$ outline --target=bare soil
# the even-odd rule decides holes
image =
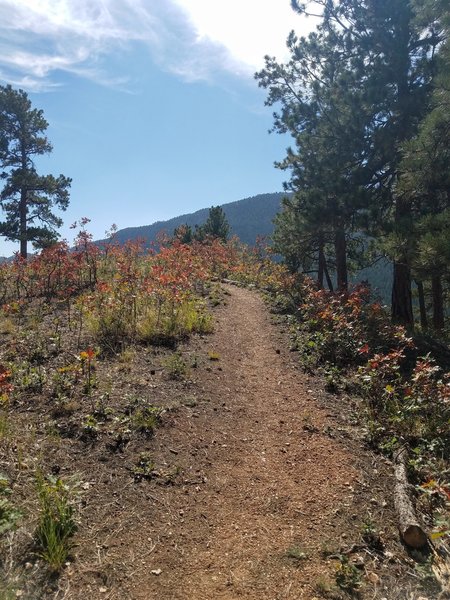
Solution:
[[[105,431],[92,442],[67,436],[61,443],[48,442],[45,461],[61,474],[77,472],[82,483],[79,530],[75,538],[74,556],[58,580],[48,582],[29,598],[135,600],[255,600],[347,598],[353,593],[364,599],[411,600],[436,597],[422,587],[423,578],[398,541],[391,492],[392,471],[388,461],[364,446],[364,434],[355,417],[359,406],[347,398],[325,394],[321,380],[302,373],[295,353],[289,351],[288,333],[255,291],[227,286],[226,306],[217,307],[215,334],[194,339],[180,349],[184,360],[193,366],[185,381],[171,382],[156,366],[160,357],[142,352],[126,372],[113,371],[120,384],[111,396],[116,405],[132,389],[166,409],[161,426],[152,438],[135,435],[121,445],[117,432]],[[144,451],[154,460],[153,474],[142,478],[133,476],[133,466]],[[30,577],[39,569],[39,561],[26,564]],[[336,572],[344,586],[348,584],[347,592],[336,586]]]

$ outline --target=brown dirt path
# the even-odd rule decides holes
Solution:
[[[125,469],[95,482],[83,519],[92,541],[66,573],[55,599],[158,600],[294,600],[318,598],[317,585],[324,576],[333,581],[337,562],[325,554],[360,541],[361,529],[368,508],[384,525],[393,518],[386,514],[383,484],[387,474],[383,461],[363,452],[360,442],[346,431],[339,413],[339,398],[326,402],[316,382],[299,370],[297,356],[288,351],[287,337],[273,323],[269,312],[258,293],[230,286],[227,306],[217,309],[215,334],[190,343],[183,354],[197,357],[199,365],[184,388],[188,401],[168,414],[169,425],[160,429],[144,450],[150,450],[160,468],[181,470],[172,486],[155,480],[134,483]],[[380,598],[386,595],[369,584],[369,598]],[[90,515],[88,506],[99,506],[102,500],[103,512]],[[363,580],[373,566],[366,566],[360,571]],[[305,559],[288,556],[297,552],[306,554]],[[219,360],[209,360],[213,351]]]
[[[354,477],[353,458],[340,442],[318,433],[326,420],[325,412],[316,406],[305,381],[289,364],[287,354],[276,347],[268,312],[257,293],[233,287],[227,308],[221,311],[213,338],[207,340],[208,348],[220,357],[202,381],[204,395],[221,407],[213,409],[216,419],[206,412],[184,422],[198,449],[192,468],[201,474],[198,486],[185,487],[184,496],[173,500],[170,524],[172,544],[167,552],[162,547],[139,578],[140,584],[133,592],[133,597],[143,599],[155,598],[204,600],[245,598],[250,599],[313,598],[313,585],[325,568],[317,557],[318,550],[336,536],[333,519],[337,506],[345,502]],[[286,555],[291,548],[312,554],[299,568]],[[162,569],[159,577],[148,573],[153,569]]]

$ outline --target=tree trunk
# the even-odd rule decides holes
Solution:
[[[26,188],[21,190],[21,195],[19,207],[20,233],[20,254],[22,258],[27,259],[27,214],[28,210],[27,203],[27,192]]]
[[[347,255],[346,238],[344,229],[338,228],[335,233],[335,238],[334,242],[336,259],[337,287],[338,290],[345,293],[348,289]]]
[[[324,251],[324,245],[322,236],[320,236],[319,239],[318,262],[318,285],[319,289],[323,289],[324,285],[325,258]]]
[[[407,453],[405,448],[401,448],[394,456],[395,479],[396,479],[394,494],[394,502],[398,519],[398,524],[401,537],[405,544],[413,548],[421,548],[427,544],[428,539],[426,534],[418,522],[409,494],[410,486],[407,479]]]
[[[420,320],[422,329],[424,330],[428,328],[428,320],[426,310],[424,290],[423,283],[422,281],[416,281],[418,291],[418,295],[420,315]]]
[[[397,45],[397,50],[392,57],[392,72],[396,74],[397,91],[396,114],[393,119],[396,130],[396,146],[394,164],[397,180],[399,176],[398,167],[402,159],[401,144],[404,140],[408,139],[413,130],[414,118],[411,108],[411,92],[409,82],[409,73],[411,66],[411,61],[409,45],[411,37],[410,26],[412,15],[412,8],[406,2],[404,8],[409,14],[408,18],[401,18],[396,31]],[[414,325],[412,305],[411,278],[408,257],[404,255],[394,262],[391,314],[393,322],[400,324],[412,329]],[[411,228],[411,208],[409,199],[403,195],[395,198],[394,229],[404,235],[409,235]]]
[[[412,305],[411,283],[410,270],[406,264],[398,262],[394,262],[391,314],[393,322],[399,324],[412,328],[414,324]]]
[[[407,252],[403,255],[396,259],[393,264],[393,282],[392,291],[391,314],[393,323],[400,324],[412,330],[414,326],[414,320],[412,304],[411,277],[410,267]],[[395,213],[395,221],[394,226],[404,236],[406,231],[411,227],[410,218],[410,207],[407,200],[403,197],[396,200]]]
[[[326,260],[325,258],[324,264],[324,268],[325,276],[329,290],[332,292],[334,291],[334,287],[330,276]]]
[[[432,285],[433,314],[433,327],[437,330],[442,330],[444,327],[444,311],[443,298],[442,281],[440,276],[433,276],[431,281]]]

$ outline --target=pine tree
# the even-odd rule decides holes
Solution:
[[[205,223],[201,228],[203,236],[209,236],[221,239],[221,240],[226,241],[229,234],[229,224],[223,209],[219,206],[212,206],[209,210],[207,221]]]
[[[319,288],[323,288],[325,279],[328,287],[332,291],[334,287],[330,276],[329,265],[334,264],[332,258],[329,254],[330,241],[332,240],[332,234],[327,228],[327,224],[314,211],[317,205],[313,205],[310,212],[302,201],[301,193],[293,197],[284,199],[281,212],[277,215],[274,221],[275,228],[272,238],[274,251],[282,255],[288,268],[294,273],[300,271],[310,275],[317,272],[317,282]]]
[[[33,109],[27,94],[22,90],[15,90],[10,86],[0,86],[0,158],[1,178],[6,181],[0,196],[0,205],[7,217],[0,225],[0,234],[12,241],[20,241],[20,255],[26,259],[30,240],[36,247],[44,247],[53,243],[57,238],[56,228],[62,225],[62,220],[52,212],[53,206],[65,211],[69,202],[69,188],[72,180],[60,174],[57,178],[52,175],[41,176],[37,173],[34,162],[34,157],[51,153],[52,147],[44,133],[49,126],[43,115],[42,110]]]
[[[287,40],[292,59],[285,65],[280,65],[273,59],[266,57],[266,68],[256,75],[260,86],[269,90],[267,105],[281,104],[281,111],[275,114],[274,130],[282,133],[289,132],[295,140],[295,149],[288,148],[287,157],[276,166],[291,171],[291,178],[284,188],[294,193],[295,203],[288,203],[276,223],[275,237],[281,252],[280,243],[284,226],[296,222],[304,232],[299,232],[298,239],[310,241],[310,250],[315,247],[319,286],[326,272],[327,262],[324,252],[325,245],[334,247],[334,255],[331,261],[335,266],[338,289],[345,291],[348,285],[348,245],[352,239],[359,213],[365,209],[367,195],[361,182],[366,167],[363,161],[368,113],[362,100],[357,78],[335,52],[335,40],[322,30],[305,38],[297,38],[293,32]],[[302,253],[306,248],[303,242],[297,250]],[[290,256],[293,249],[290,242]]]
[[[414,217],[414,235],[408,232],[412,266],[418,286],[420,297],[424,294],[424,282],[430,282],[433,311],[433,327],[438,330],[444,327],[445,303],[443,283],[450,277],[450,240],[448,234],[450,223],[450,43],[448,35],[450,28],[450,9],[444,10],[444,3],[427,2],[428,16],[439,18],[446,31],[447,42],[441,46],[437,59],[436,69],[437,75],[434,84],[430,110],[421,123],[416,136],[402,146],[402,160],[400,166],[401,175],[395,192],[398,197],[406,197],[411,205],[411,211]],[[422,327],[427,325],[424,298],[420,298]]]
[[[322,18],[317,30],[306,39],[291,34],[288,43],[292,59],[285,65],[281,65],[271,58],[266,58],[266,68],[256,75],[261,85],[269,89],[267,104],[281,103],[281,111],[275,115],[275,131],[292,133],[298,146],[292,153],[299,168],[291,181],[291,189],[305,190],[311,187],[307,179],[309,157],[304,156],[310,149],[305,142],[305,131],[311,140],[318,139],[316,123],[324,133],[322,147],[315,150],[314,160],[322,167],[315,172],[324,208],[335,202],[336,265],[341,267],[340,288],[345,282],[345,234],[359,223],[359,227],[365,220],[368,233],[391,232],[400,237],[411,228],[413,216],[408,198],[393,193],[400,177],[401,145],[416,134],[418,124],[427,112],[432,83],[435,76],[436,55],[444,37],[439,19],[420,11],[429,0],[311,0],[307,2],[291,1],[293,8],[301,14],[315,14]],[[394,273],[392,296],[392,316],[394,321],[413,325],[410,256],[399,247],[393,257]]]
[[[187,224],[182,224],[174,229],[173,239],[178,241],[184,244],[190,244],[193,240],[193,236],[192,227]]]

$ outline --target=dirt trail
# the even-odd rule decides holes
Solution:
[[[227,306],[217,309],[216,333],[195,342],[185,351],[199,358],[199,366],[193,373],[194,384],[186,384],[186,397],[197,399],[169,413],[170,425],[159,429],[150,448],[159,465],[182,470],[174,485],[163,485],[154,481],[135,484],[124,479],[123,491],[105,503],[103,528],[92,532],[96,544],[90,564],[73,564],[76,569],[67,579],[58,599],[104,598],[108,600],[157,600],[312,599],[318,597],[316,586],[325,575],[333,581],[336,562],[325,559],[324,552],[351,545],[360,534],[362,516],[370,502],[382,507],[382,489],[374,484],[371,459],[358,456],[360,445],[349,437],[340,419],[338,400],[325,404],[316,382],[298,370],[298,357],[288,351],[287,337],[272,322],[269,311],[257,293],[230,286]],[[98,494],[106,494],[98,484]],[[212,352],[218,360],[210,360]]]
[[[313,394],[300,374],[290,366],[285,352],[276,346],[275,333],[266,308],[257,293],[233,287],[227,308],[220,313],[214,338],[207,340],[208,348],[218,354],[219,359],[203,382],[203,393],[221,407],[214,406],[215,419],[207,413],[188,420],[190,437],[197,442],[198,450],[193,466],[201,475],[202,483],[185,490],[185,502],[174,507],[171,536],[177,542],[168,553],[152,557],[150,568],[162,570],[161,575],[147,577],[135,591],[136,598],[198,599],[271,598],[312,598],[312,587],[323,570],[316,552],[338,534],[333,527],[333,517],[338,505],[346,501],[354,474],[351,455],[339,442],[319,433],[327,416],[314,403]],[[286,554],[297,551],[313,554],[298,568]]]

